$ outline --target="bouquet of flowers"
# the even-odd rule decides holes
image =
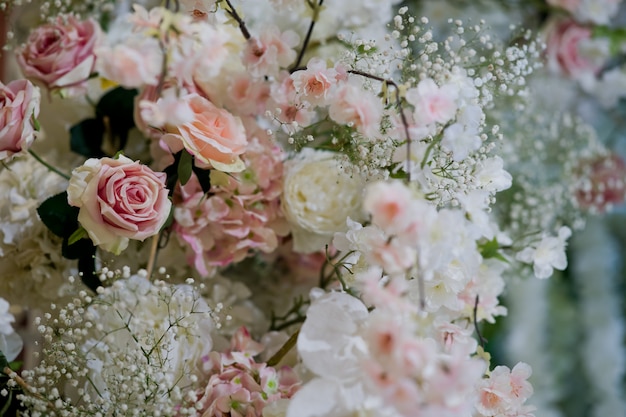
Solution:
[[[625,163],[607,151],[583,122],[571,117],[547,118],[532,99],[530,77],[541,65],[542,44],[529,30],[515,30],[511,40],[499,41],[482,22],[449,21],[450,34],[440,37],[426,17],[417,18],[396,0],[366,0],[357,9],[339,0],[166,1],[159,5],[103,1],[42,3],[43,20],[13,52],[24,77],[0,85],[0,183],[9,199],[0,209],[2,267],[0,310],[0,399],[25,415],[266,416],[532,416],[530,366],[522,362],[510,367],[491,362],[481,330],[508,311],[499,301],[508,280],[521,275],[545,278],[567,267],[566,248],[572,229],[580,228],[587,213],[602,211],[624,198]],[[13,331],[9,304],[39,309],[37,364],[18,371],[21,342]],[[87,117],[71,121],[67,134],[53,134],[39,118],[47,103],[61,101],[89,111]],[[529,126],[548,126],[531,149],[523,141]],[[576,144],[567,154],[554,133],[571,132]]]

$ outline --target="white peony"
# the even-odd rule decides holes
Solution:
[[[324,249],[324,245],[329,244],[335,232],[345,231],[347,218],[362,219],[361,206],[365,182],[358,173],[350,174],[344,170],[344,165],[349,163],[340,162],[333,153],[308,149],[304,149],[297,158],[286,163],[286,170],[282,203],[283,211],[290,225],[294,242],[294,251],[302,253],[310,253]]]

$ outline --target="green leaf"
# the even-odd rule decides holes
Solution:
[[[118,150],[123,149],[127,143],[128,133],[135,125],[134,120],[134,100],[138,93],[137,89],[126,89],[122,87],[117,87],[104,94],[96,106],[96,117],[101,120],[105,120],[110,132],[115,139],[119,139],[118,146]]]
[[[70,206],[67,200],[67,192],[63,192],[46,199],[37,209],[37,213],[44,224],[56,235],[63,238],[68,237],[77,229],[78,225],[77,219],[80,208]]]
[[[106,155],[101,149],[105,131],[105,127],[103,122],[99,119],[91,118],[82,121],[70,128],[70,150],[88,158],[100,158]]]
[[[180,159],[178,163],[177,172],[179,180],[181,185],[185,185],[189,180],[193,171],[193,156],[188,152],[183,150],[181,154]]]
[[[506,263],[510,262],[499,252],[500,247],[496,237],[492,238],[494,239],[478,245],[481,254],[484,259],[494,258],[502,261]]]
[[[69,236],[68,241],[68,246],[72,245],[82,239],[88,236],[87,231],[81,226],[73,233]]]
[[[9,366],[9,363],[6,357],[0,349],[0,373],[4,373],[4,369]]]
[[[192,165],[193,172],[194,172],[197,178],[204,193],[209,193],[211,186],[211,182],[210,175],[211,171],[208,169],[204,169],[200,168],[195,165]]]
[[[14,361],[9,363],[9,368],[13,371],[17,372],[22,366],[23,365],[23,361]]]
[[[92,246],[92,252],[89,254],[85,253],[83,256],[78,259],[78,270],[81,275],[81,279],[83,283],[95,293],[98,287],[102,285],[99,279],[95,273],[95,247]]]

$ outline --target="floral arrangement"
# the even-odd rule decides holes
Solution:
[[[356,10],[345,1],[241,0],[166,1],[158,5],[102,1],[42,3],[42,22],[12,52],[24,77],[0,85],[0,182],[10,202],[0,209],[2,268],[0,311],[1,412],[17,408],[22,415],[275,416],[533,416],[531,367],[522,361],[510,367],[492,361],[483,332],[508,310],[500,301],[508,284],[521,276],[537,282],[567,267],[566,247],[572,231],[582,228],[587,215],[606,211],[624,199],[626,164],[603,146],[591,128],[570,114],[547,114],[533,95],[532,75],[542,67],[543,41],[530,31],[515,28],[511,40],[498,40],[483,23],[450,19],[446,36],[425,17],[417,18],[396,0],[366,0]],[[11,304],[42,311],[33,321],[40,335],[34,367],[22,370],[16,361],[23,344],[12,328]],[[89,116],[71,122],[67,134],[56,138],[39,119],[47,103],[61,101],[89,110]],[[576,72],[574,63],[568,73],[587,89],[594,70]],[[567,58],[547,43],[548,67]],[[535,127],[531,148],[527,140],[530,127]]]

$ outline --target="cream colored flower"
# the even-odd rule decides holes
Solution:
[[[363,179],[358,173],[350,174],[344,169],[347,162],[339,161],[335,154],[323,151],[305,150],[297,158],[287,163],[282,203],[284,213],[290,225],[294,242],[294,251],[302,253],[310,253],[324,249],[325,244],[329,244],[335,232],[346,231],[346,218],[359,219],[363,217],[361,212],[362,194],[365,184]]]

